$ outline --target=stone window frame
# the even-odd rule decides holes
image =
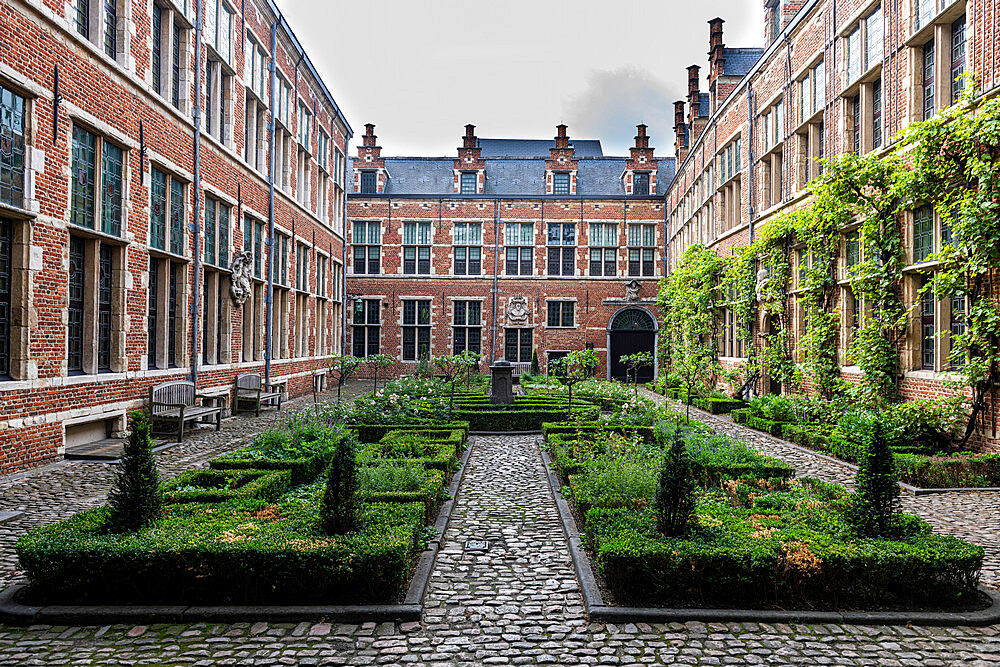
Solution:
[[[128,199],[126,195],[130,190],[129,147],[107,136],[74,118],[70,130],[70,180],[68,187],[67,218],[72,229],[93,231],[109,238],[121,239],[124,235],[128,214]],[[78,189],[88,185],[80,183],[81,174],[77,169],[91,166],[77,164],[78,132],[81,138],[86,134],[93,138],[92,159],[92,172],[87,177],[88,181],[92,178],[90,195],[81,191],[78,196],[85,197],[83,211],[77,205]],[[116,201],[109,200],[106,192],[109,160],[118,160],[118,189]],[[117,230],[111,232],[106,228],[105,209],[109,204],[118,206],[118,221],[110,220],[112,224],[117,224]],[[88,225],[85,219],[78,222],[73,219],[79,212],[93,223]]]
[[[382,297],[360,296],[354,300],[350,321],[352,340],[352,352],[354,356],[361,358],[377,354],[381,352],[381,337]],[[359,341],[359,332],[361,336]]]
[[[530,327],[506,327],[504,330],[504,359],[512,363],[530,363],[535,343],[533,333],[534,329]],[[511,342],[511,336],[516,336],[517,340],[512,348],[517,350],[516,360],[510,358],[508,352],[512,349]],[[527,358],[522,354],[525,350],[524,338],[528,338],[527,354]]]
[[[434,231],[432,222],[425,220],[408,220],[402,222],[400,226],[401,246],[401,259],[400,270],[402,275],[430,275],[434,274],[433,259],[433,251]],[[408,251],[413,257],[407,257]],[[426,257],[421,256],[426,250]],[[412,235],[407,232],[412,229]]]
[[[462,171],[460,174],[460,187],[459,191],[461,195],[478,194],[478,173],[475,171]]]
[[[550,329],[573,329],[577,328],[576,305],[576,299],[546,299],[546,319],[545,328]],[[553,324],[554,321],[558,323]]]
[[[577,275],[576,256],[579,232],[577,228],[577,222],[559,221],[546,223],[546,275],[551,276],[571,277]],[[568,244],[566,232],[567,228],[573,229],[572,242]],[[554,227],[560,227],[557,237],[552,234]],[[552,258],[558,257],[557,261]]]
[[[125,341],[127,323],[126,262],[127,244],[119,239],[82,227],[72,226],[66,237],[65,252],[68,285],[72,268],[70,260],[72,245],[81,248],[83,277],[80,302],[81,320],[81,363],[79,368],[69,368],[70,330],[73,324],[67,320],[65,344],[67,352],[63,368],[63,376],[95,376],[107,373],[124,373],[128,363]],[[107,304],[103,303],[101,269],[107,270]],[[107,355],[107,364],[101,362],[101,355]],[[102,313],[107,315],[106,323],[101,322]],[[100,332],[105,325],[107,329],[106,335]],[[107,349],[101,350],[106,341]],[[71,296],[67,288],[67,300]]]
[[[534,222],[517,221],[504,223],[504,274],[508,276],[530,276],[535,275],[534,253],[535,249],[535,235]],[[510,231],[517,225],[516,238],[511,238]],[[528,272],[523,271],[526,265],[530,268]],[[514,255],[513,263],[511,259],[512,250]],[[510,271],[513,266],[517,271]],[[527,228],[528,234],[524,233]]]
[[[905,43],[910,50],[910,79],[918,84],[911,86],[908,119],[908,123],[929,119],[944,109],[952,105],[964,86],[955,84],[956,66],[964,72],[971,55],[966,23],[963,53],[956,60],[952,42],[956,23],[967,19],[967,4],[965,0],[954,0],[944,3],[939,0],[932,0],[933,11],[926,16],[927,21],[921,24],[919,6],[914,9],[914,31]]]
[[[452,270],[454,276],[482,276],[483,250],[482,246],[483,230],[483,223],[478,221],[454,221],[452,227],[452,243],[453,259]],[[478,235],[474,237],[471,233],[474,227],[478,227]],[[464,270],[460,272],[460,262],[464,262]],[[460,226],[464,231],[464,236],[460,236],[459,232]],[[472,272],[473,264],[478,269]],[[478,243],[472,242],[478,237]],[[464,255],[461,259],[458,255]]]
[[[188,246],[187,226],[188,214],[188,181],[177,176],[167,169],[154,162],[150,166],[150,182],[149,225],[147,233],[147,246],[151,252],[163,253],[179,258],[186,258]],[[157,174],[162,175],[164,181],[163,202],[163,248],[153,243],[159,237],[154,235],[154,215],[159,216],[155,206],[159,203],[154,195],[154,188],[158,178]]]
[[[620,232],[617,222],[605,222],[593,221],[588,223],[588,275],[592,277],[617,277],[617,253],[620,246],[619,239]],[[608,235],[608,228],[613,228],[613,234]],[[595,232],[595,227],[600,227],[601,231]],[[595,267],[599,269],[595,273]]]
[[[559,196],[567,196],[572,194],[571,189],[571,174],[567,171],[553,171],[552,176],[552,194]]]
[[[182,113],[188,113],[189,91],[191,80],[189,51],[192,40],[193,28],[191,21],[168,0],[155,0],[151,5],[150,23],[151,37],[149,41],[149,84],[152,92]],[[152,37],[152,32],[155,25],[156,10],[159,10],[160,22],[159,56],[157,56],[157,42]],[[154,73],[154,67],[158,59],[160,68]]]
[[[0,224],[9,230],[9,244],[7,248],[6,268],[8,311],[4,345],[8,361],[8,369],[0,369],[0,386],[5,382],[31,379],[37,376],[37,361],[31,358],[30,349],[31,309],[29,305],[33,302],[33,284],[30,272],[41,269],[42,259],[41,249],[32,246],[33,229],[30,218],[1,215]]]
[[[452,354],[457,355],[469,351],[482,353],[483,305],[483,299],[463,298],[452,298]],[[478,320],[474,323],[470,323],[469,314],[469,304],[476,304],[478,308]],[[470,344],[470,335],[474,330],[479,338],[474,350]],[[461,331],[463,342],[459,345],[459,332]],[[458,318],[460,309],[462,313],[462,318]],[[462,304],[461,310],[458,304]]]
[[[384,234],[381,221],[375,220],[351,220],[352,246],[352,275],[380,275],[382,271],[381,253],[382,249],[382,242]],[[359,225],[363,225],[365,230],[364,238],[359,244],[357,231]],[[358,272],[359,258],[361,262],[361,267],[365,270]],[[372,230],[377,231],[377,238],[373,239]],[[360,249],[364,257],[358,257]],[[373,251],[376,256],[372,257]]]
[[[205,122],[204,126],[205,134],[227,147],[234,148],[235,76],[231,66],[223,59],[210,54],[206,56],[205,75]]]
[[[312,187],[312,174],[311,161],[309,153],[306,149],[300,146],[296,152],[296,201],[308,210],[311,204]]]
[[[402,361],[416,362],[425,359],[432,359],[433,338],[431,334],[433,327],[433,299],[421,297],[404,297],[400,299],[401,304],[400,311],[400,356]],[[407,340],[408,334],[413,337],[413,356],[407,354]],[[425,343],[426,338],[426,350],[421,351],[420,347]],[[426,314],[426,321],[422,316]],[[410,311],[412,307],[412,318]]]
[[[105,58],[124,68],[128,68],[131,63],[130,53],[131,3],[126,0],[73,0],[66,3],[66,16],[71,33],[88,43]]]
[[[714,208],[718,215],[719,232],[722,233],[741,225],[742,197],[742,135],[738,133],[727,141],[716,154],[717,167],[714,173],[718,174],[718,182],[716,188],[716,197],[719,203]]]
[[[232,359],[232,346],[231,303],[228,296],[231,279],[229,258],[233,247],[234,216],[236,209],[234,203],[206,191],[204,210],[204,240],[205,256],[203,313],[202,363],[207,366],[230,363]],[[214,238],[214,252],[212,257],[208,256],[209,238]],[[223,208],[227,211],[225,227],[220,222],[223,218],[218,214]],[[209,225],[210,214],[215,217],[211,236]]]
[[[251,280],[251,289],[250,294],[242,306],[241,330],[242,336],[242,344],[241,357],[244,362],[262,361],[264,357],[265,308],[266,286],[265,277],[267,272],[266,257],[266,222],[244,211],[242,221],[242,249],[251,253],[255,260]]]
[[[246,101],[244,131],[244,161],[252,168],[262,175],[266,175],[268,168],[267,138],[266,137],[268,112],[266,104],[248,95]]]
[[[629,222],[626,231],[626,243],[628,255],[627,266],[627,276],[632,277],[650,278],[656,276],[657,227],[656,223],[638,222]],[[647,233],[652,228],[652,239],[648,238]],[[635,228],[639,229],[633,234]]]
[[[148,340],[151,330],[155,338],[155,362],[150,366],[149,359],[150,346],[144,361],[149,369],[187,368],[188,364],[187,330],[189,314],[187,304],[189,295],[188,274],[189,261],[164,253],[149,252],[150,264],[145,275],[145,285],[147,297],[146,317],[147,321],[145,329]],[[155,303],[156,309],[155,319],[151,315],[150,306],[153,300],[149,295],[152,288],[156,289]]]

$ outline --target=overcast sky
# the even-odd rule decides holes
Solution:
[[[729,47],[762,45],[763,0],[292,0],[276,0],[355,131],[357,144],[367,122],[373,122],[385,155],[454,155],[467,122],[477,125],[477,136],[495,138],[552,138],[559,122],[568,124],[570,137],[601,140],[605,155],[626,155],[639,122],[646,123],[659,155],[672,155],[673,101],[686,95],[686,66],[702,64],[702,91],[707,89],[708,20],[718,15],[726,20],[724,40]]]

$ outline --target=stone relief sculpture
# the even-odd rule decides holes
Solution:
[[[641,284],[636,280],[632,280],[625,284],[625,297],[627,301],[636,302],[640,300],[640,293],[639,295]]]
[[[769,283],[769,274],[767,268],[761,268],[756,275],[755,294],[758,302],[762,302],[765,300],[764,291]]]
[[[527,297],[523,296],[511,296],[508,302],[506,313],[509,324],[525,325],[529,322],[530,310]]]
[[[248,251],[234,253],[231,263],[231,297],[237,304],[242,305],[246,300],[250,294],[251,286],[252,264],[252,254]]]

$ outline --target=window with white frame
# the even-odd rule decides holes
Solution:
[[[352,348],[353,356],[360,358],[380,354],[380,308],[381,304],[379,300],[367,298],[363,299],[359,298],[353,302],[352,329]]]
[[[656,224],[628,224],[628,268],[629,276],[640,277],[652,277],[655,273],[656,237]]]
[[[380,262],[381,240],[381,223],[377,221],[354,221],[352,238],[353,246],[353,274],[377,274],[381,272]]]
[[[430,222],[403,222],[403,274],[418,274],[425,275],[431,273],[431,246],[432,230]]]
[[[575,274],[576,232],[576,223],[547,223],[547,255],[547,273],[551,276],[571,276]]]
[[[222,60],[210,56],[206,62],[205,97],[205,132],[226,145],[231,145],[232,141],[233,78],[224,65]]]
[[[618,227],[616,223],[590,223],[588,236],[589,248],[589,271],[591,276],[611,277],[617,275],[617,250],[619,246],[618,235]]]
[[[126,54],[126,36],[128,32],[125,5],[119,0],[73,0],[72,13],[73,24],[78,34],[98,47],[110,58],[119,62]]]
[[[534,232],[533,223],[505,223],[505,275],[519,275],[528,276],[534,274]]]
[[[482,266],[482,223],[464,222],[455,222],[453,228],[453,241],[454,275],[480,275]]]

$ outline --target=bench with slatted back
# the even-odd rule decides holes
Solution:
[[[276,384],[264,384],[260,373],[249,373],[237,376],[235,383],[235,398],[233,406],[234,412],[239,411],[241,402],[253,407],[247,409],[253,411],[259,417],[261,407],[272,406],[280,410],[282,401],[282,393]]]
[[[170,381],[150,388],[150,402],[151,418],[153,422],[171,422],[176,424],[177,441],[182,442],[184,435],[185,423],[202,419],[206,417],[215,417],[216,430],[221,429],[222,407],[213,407],[196,404],[199,399],[204,400],[206,397],[197,393],[194,384],[188,381]]]

